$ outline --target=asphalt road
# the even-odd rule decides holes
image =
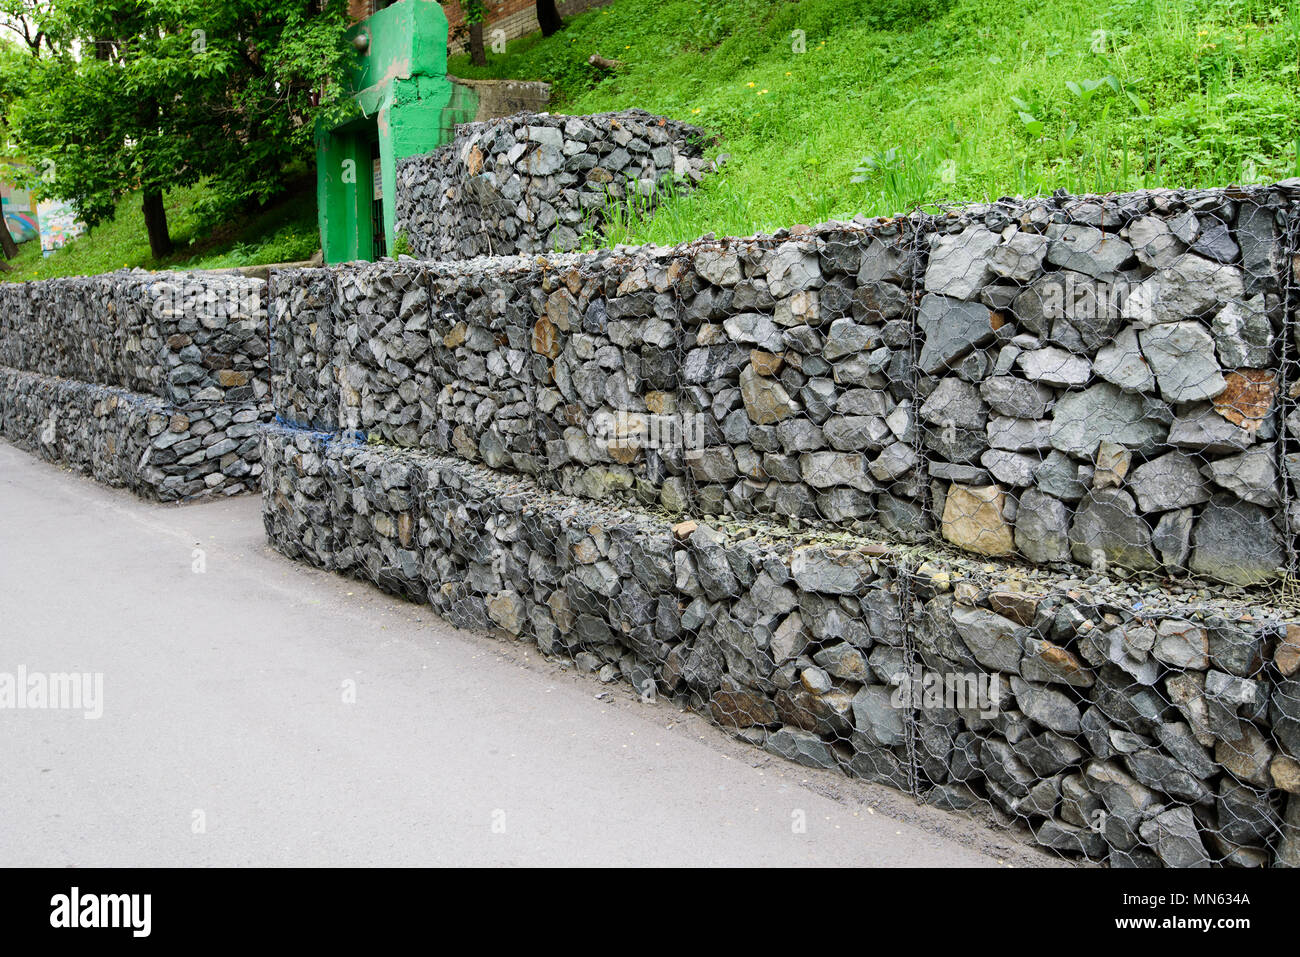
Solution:
[[[71,710],[0,709],[0,864],[45,866],[304,865],[794,865],[1032,866],[1057,863],[963,817],[920,807],[892,790],[794,766],[739,742],[666,702],[643,704],[629,690],[547,661],[526,646],[452,628],[421,607],[387,597],[372,587],[294,564],[266,547],[256,496],[180,507],[154,506],[66,473],[0,441],[0,672],[102,674],[102,717]]]

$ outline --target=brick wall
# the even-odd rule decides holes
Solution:
[[[485,33],[485,41],[491,43],[491,31],[499,28],[505,31],[506,39],[514,39],[539,30],[535,0],[488,0],[489,14],[488,27]],[[557,5],[562,17],[566,18],[596,7],[607,5],[613,0],[562,0]],[[454,0],[444,4],[444,11],[453,30],[462,22],[462,13],[459,0]],[[462,44],[454,42],[451,46],[454,52],[462,49]]]

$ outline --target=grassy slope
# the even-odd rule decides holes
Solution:
[[[0,273],[0,279],[15,281],[107,272],[127,266],[149,268],[217,268],[308,259],[319,247],[314,188],[314,180],[303,180],[263,212],[228,220],[210,210],[211,196],[202,185],[171,191],[166,197],[170,231],[178,252],[161,263],[151,258],[139,197],[126,197],[119,205],[116,216],[48,257],[42,257],[36,240],[23,244],[10,272]]]
[[[620,0],[575,19],[554,38],[525,37],[477,71],[460,57],[449,68],[456,75],[551,79],[556,85],[555,109],[572,114],[636,106],[690,121],[721,134],[730,164],[699,193],[672,201],[650,221],[625,223],[611,232],[611,241],[681,241],[709,231],[741,235],[800,222],[903,211],[923,202],[976,199],[1065,189],[1102,192],[1145,186],[1203,186],[1268,181],[1297,175],[1297,140],[1300,136],[1300,5],[1277,0],[746,0]],[[626,70],[601,79],[584,61],[593,52],[625,60]],[[793,51],[795,30],[806,34],[806,53]]]

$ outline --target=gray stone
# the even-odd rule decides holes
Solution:
[[[1262,508],[1227,496],[1216,496],[1202,511],[1192,531],[1192,552],[1189,565],[1192,572],[1215,580],[1241,585],[1258,584],[1276,577],[1285,559],[1280,536],[1268,512]]]
[[[1208,633],[1204,627],[1179,619],[1167,619],[1159,623],[1157,637],[1151,651],[1152,655],[1159,660],[1174,667],[1184,669],[1203,670],[1209,667],[1209,648]]]
[[[979,394],[993,411],[1012,418],[1037,419],[1045,417],[1054,397],[1052,390],[1041,384],[1010,376],[1002,375],[986,379],[979,385]]]
[[[1102,382],[1079,392],[1070,392],[1058,400],[1052,422],[1051,445],[1060,451],[1090,458],[1094,457],[1101,442],[1107,440],[1126,447],[1138,454],[1147,454],[1156,449],[1167,437],[1172,414],[1162,404],[1121,390],[1113,384]]]
[[[1177,759],[1187,770],[1200,779],[1207,779],[1216,773],[1217,769],[1209,749],[1196,740],[1189,726],[1182,722],[1161,723],[1157,730],[1157,737],[1164,748]]]
[[[1215,357],[1214,340],[1199,321],[1166,322],[1143,331],[1139,335],[1142,350],[1156,378],[1163,398],[1172,403],[1194,402],[1211,398],[1223,392],[1227,385]]]
[[[1209,404],[1189,406],[1175,416],[1169,431],[1168,443],[1173,446],[1192,449],[1201,453],[1227,453],[1247,449],[1255,442],[1255,434],[1228,421]]]
[[[1242,300],[1246,292],[1241,268],[1219,264],[1190,252],[1178,257],[1168,267],[1160,269],[1152,276],[1142,282],[1129,300],[1130,316],[1146,326],[1207,316],[1226,302]]]
[[[1047,253],[1048,241],[1046,237],[1031,233],[1017,232],[1004,242],[993,249],[988,261],[990,270],[997,276],[1020,283],[1029,282],[1041,272],[1043,261]]]
[[[1068,456],[1057,450],[1053,449],[1035,470],[1035,480],[1040,491],[1055,498],[1070,502],[1078,501],[1089,488],[1091,480],[1091,467],[1072,461]]]
[[[1150,529],[1137,516],[1132,496],[1119,489],[1091,490],[1080,503],[1069,531],[1069,539],[1073,560],[1099,571],[1110,565],[1136,571],[1154,571],[1158,565],[1151,547]]]
[[[990,417],[986,430],[989,445],[997,449],[1008,451],[1032,451],[1048,449],[1051,443],[1051,432],[1052,424],[1050,420],[1037,420],[1017,419],[994,415]]]
[[[959,300],[970,300],[994,275],[991,253],[1000,244],[998,235],[980,225],[971,225],[960,233],[940,235],[932,242],[925,279],[926,292],[952,297]]]
[[[1052,731],[1067,735],[1077,734],[1081,731],[1079,706],[1066,694],[1044,686],[1038,686],[1013,674],[1011,678],[1011,688],[1021,711],[1028,717]]]
[[[1240,250],[1233,238],[1227,224],[1220,222],[1213,222],[1202,229],[1199,236],[1191,246],[1191,251],[1221,263],[1230,263],[1236,261],[1240,254]]]
[[[1053,346],[1021,353],[1016,360],[1017,364],[1029,380],[1051,386],[1072,387],[1086,384],[1092,376],[1092,367],[1087,359]]]
[[[1273,365],[1272,327],[1265,310],[1265,298],[1262,293],[1241,302],[1227,302],[1212,320],[1211,328],[1219,361],[1225,369],[1252,368],[1265,368]]]
[[[1168,225],[1161,219],[1149,215],[1138,218],[1128,226],[1128,238],[1140,263],[1149,268],[1157,268],[1169,266],[1187,247],[1174,236]]]
[[[1193,521],[1193,511],[1189,507],[1175,511],[1167,512],[1161,516],[1152,534],[1152,546],[1159,554],[1162,565],[1169,571],[1185,571],[1190,550]]]
[[[1035,468],[1041,463],[1039,457],[997,449],[990,449],[981,456],[981,463],[999,482],[1016,487],[1024,487],[1033,484]]]
[[[942,427],[954,426],[969,429],[983,429],[987,422],[989,412],[976,387],[957,378],[948,377],[941,380],[937,387],[921,406],[920,415],[927,422]]]
[[[884,419],[878,416],[851,415],[845,416],[837,415],[829,418],[822,425],[823,435],[832,448],[842,451],[877,450],[887,444],[892,435]]]
[[[816,735],[795,727],[784,726],[768,736],[764,745],[765,749],[777,755],[807,767],[835,770],[839,765],[831,746]]]
[[[917,322],[924,339],[918,362],[920,370],[927,374],[935,374],[976,347],[984,345],[993,340],[995,333],[992,312],[983,305],[931,293],[923,297]]]
[[[886,685],[865,685],[852,698],[852,711],[856,730],[875,746],[892,747],[905,743],[906,734],[904,721],[905,713],[903,709],[894,706],[894,691]]]
[[[1128,754],[1123,759],[1125,765],[1141,783],[1173,798],[1197,804],[1208,803],[1212,796],[1206,786],[1172,758],[1153,749],[1141,749]]]
[[[848,318],[840,318],[832,321],[823,350],[823,355],[829,361],[856,354],[870,349],[874,345],[875,327],[861,325]]]
[[[1017,550],[1029,560],[1038,563],[1062,562],[1070,559],[1070,553],[1068,536],[1070,517],[1068,508],[1061,501],[1032,488],[1022,495],[1015,525],[1015,543]]]
[[[919,463],[920,457],[912,446],[901,442],[895,442],[884,449],[870,464],[869,469],[873,477],[882,482],[890,482],[903,477],[914,469]]]
[[[1157,857],[1168,867],[1210,867],[1210,860],[1200,836],[1192,810],[1186,806],[1165,811],[1142,823],[1138,830],[1144,843],[1153,850]]]
[[[821,592],[826,594],[847,595],[858,593],[875,577],[865,556],[857,552],[828,549],[818,546],[805,546],[794,550],[791,562],[791,572],[800,588],[812,592]]]
[[[857,647],[844,642],[825,647],[813,656],[814,661],[832,676],[846,680],[862,683],[869,680],[870,672],[865,655]]]
[[[1275,463],[1276,449],[1273,444],[1265,446],[1259,446],[1239,454],[1211,461],[1200,470],[1216,484],[1248,502],[1263,506],[1272,506],[1279,503],[1279,482]]]
[[[769,291],[773,297],[780,299],[802,290],[819,287],[823,284],[819,261],[815,251],[808,245],[787,241],[767,256],[766,269]]]
[[[1093,368],[1097,375],[1126,391],[1137,392],[1152,392],[1156,384],[1155,377],[1141,352],[1136,328],[1126,327],[1115,336],[1114,340],[1100,349],[1093,361]]]
[[[1133,248],[1121,239],[1090,226],[1070,225],[1062,230],[1060,236],[1051,242],[1047,255],[1047,261],[1062,268],[1084,273],[1097,278],[1105,277],[1116,272],[1133,257]]]
[[[960,605],[955,605],[952,610],[952,622],[961,638],[979,663],[994,671],[1011,672],[1017,671],[1023,652],[1024,635],[1020,627],[1008,619],[987,610]]]
[[[822,489],[837,486],[847,486],[867,492],[876,491],[876,486],[866,472],[866,457],[859,453],[849,453],[822,451],[802,454],[799,458],[801,476],[806,483],[814,488]]]
[[[1129,484],[1142,512],[1161,512],[1200,504],[1210,499],[1210,492],[1194,460],[1184,452],[1175,451],[1153,459],[1135,469],[1129,479]]]

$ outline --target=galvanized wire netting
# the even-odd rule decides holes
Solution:
[[[267,530],[290,554],[379,582],[468,627],[493,627],[703,711],[728,730],[787,758],[900,787],[937,806],[980,811],[1058,851],[1120,865],[1300,864],[1300,625],[1289,583],[1295,576],[1292,470],[1300,427],[1294,408],[1296,222],[1291,189],[1281,187],[1080,199],[1062,196],[661,249],[455,263],[389,263],[330,271],[331,343],[273,332],[308,391],[333,378],[339,397],[323,402],[324,428],[355,430],[409,453],[278,432],[268,437]]]

